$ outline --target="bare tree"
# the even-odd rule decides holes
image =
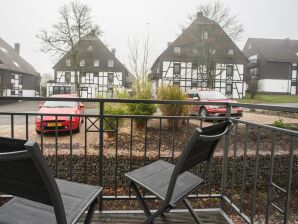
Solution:
[[[202,22],[199,26],[194,26],[189,37],[189,42],[193,43],[195,47],[196,52],[192,52],[191,56],[193,61],[199,65],[199,72],[202,74],[206,74],[207,78],[207,88],[214,88],[214,78],[222,73],[223,68],[218,67],[217,63],[217,58],[222,57],[223,46],[226,38],[226,34],[235,42],[241,40],[244,30],[243,25],[239,21],[237,15],[232,15],[229,8],[221,1],[217,0],[218,1],[209,1],[202,4],[197,7],[197,14],[189,16],[189,19],[194,20],[194,18],[201,15],[215,22],[212,23],[206,23]],[[216,70],[222,71],[216,74]]]
[[[153,49],[152,44],[149,33],[147,33],[145,37],[141,41],[135,37],[132,39],[128,39],[128,52],[129,66],[130,70],[135,77],[136,79],[136,88],[137,92],[148,92],[146,93],[142,93],[146,95],[151,95],[151,89],[150,80],[148,79],[148,75],[150,71],[150,68],[153,62]]]
[[[91,13],[91,9],[85,4],[83,4],[78,1],[74,1],[67,4],[65,4],[60,8],[58,12],[59,18],[59,22],[53,25],[51,30],[42,29],[40,33],[36,37],[41,40],[41,52],[47,53],[52,56],[56,56],[61,57],[67,53],[69,53],[72,59],[73,67],[75,71],[75,85],[77,94],[80,95],[80,85],[78,76],[79,64],[80,46],[83,35],[84,36],[94,29],[97,35],[103,34],[99,26],[94,24],[92,20]]]
[[[207,1],[203,4],[199,5],[196,9],[196,12],[200,12],[206,17],[218,23],[222,29],[226,32],[233,41],[237,43],[238,42],[242,40],[243,35],[244,31],[244,27],[242,23],[240,23],[240,22],[237,15],[232,15],[230,10],[228,6],[225,5],[222,1],[218,0],[214,1]],[[196,16],[196,14],[188,16],[190,20],[193,21]]]

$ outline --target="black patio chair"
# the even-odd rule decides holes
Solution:
[[[46,161],[41,153],[37,143],[29,141],[0,137],[0,192],[15,196],[0,208],[0,223],[11,224],[43,224],[56,223],[61,224],[72,223],[76,223],[87,208],[89,210],[84,223],[91,223],[98,198],[102,191],[101,187],[77,183],[56,179],[52,175]]]
[[[182,201],[193,217],[196,223],[202,223],[200,219],[195,212],[186,197],[205,181],[200,177],[195,175],[188,171],[196,165],[206,161],[205,175],[206,175],[213,153],[219,140],[232,129],[232,122],[228,120],[221,123],[201,129],[198,127],[184,149],[175,165],[169,163],[162,160],[158,160],[150,164],[125,174],[129,178],[129,183],[147,217],[144,223],[152,223],[157,216],[161,215],[175,207],[178,202]],[[151,213],[147,205],[138,188],[138,186],[143,188],[158,197],[162,202],[161,206],[155,213]]]

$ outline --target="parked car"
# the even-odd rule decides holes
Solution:
[[[192,90],[187,92],[187,93],[189,100],[204,102],[206,101],[206,105],[191,105],[191,115],[199,115],[203,117],[216,116],[225,116],[227,111],[225,105],[208,105],[207,103],[210,102],[231,102],[235,103],[236,102],[217,90],[208,90],[195,89],[197,90]],[[241,107],[232,107],[231,115],[235,117],[241,117],[243,114],[243,108]]]
[[[80,126],[83,121],[83,118],[79,116],[72,116],[72,123],[70,120],[70,116],[57,116],[57,122],[56,120],[56,116],[47,116],[49,115],[42,116],[42,125],[41,122],[41,115],[35,116],[35,122],[36,132],[39,133],[41,132],[41,126],[45,133],[50,132],[55,132],[56,130],[60,132],[63,131],[68,131],[72,130],[75,132],[80,132]],[[84,105],[82,102],[68,101],[46,101],[40,103],[38,113],[53,114],[74,114],[72,115],[84,114]],[[53,95],[50,97],[60,97],[67,98],[78,97],[73,94],[60,94],[58,95]]]

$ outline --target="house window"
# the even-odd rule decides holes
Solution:
[[[192,69],[198,69],[198,63],[192,63]]]
[[[114,78],[114,74],[112,73],[108,73],[108,84],[113,84]]]
[[[108,67],[114,67],[114,60],[108,60]]]
[[[70,59],[66,59],[66,66],[71,66],[71,60]]]
[[[99,67],[99,61],[100,60],[96,59],[94,61],[94,67]]]
[[[94,77],[93,73],[86,73],[85,76],[85,83],[89,84],[93,84],[94,82]]]
[[[229,49],[227,55],[229,56],[227,57],[232,57],[234,52],[233,53],[233,49]]]
[[[92,45],[88,46],[87,51],[91,52],[92,50],[92,46],[90,46]]]
[[[80,62],[80,66],[82,67],[85,66],[85,60],[83,58]]]
[[[22,76],[19,75],[18,78],[19,82],[19,86],[20,85],[24,84],[22,82]]]
[[[232,84],[226,84],[226,94],[232,94]]]
[[[198,54],[198,50],[194,48],[193,50],[192,48],[192,52],[194,56],[197,56]]]
[[[180,74],[181,67],[180,63],[174,63],[174,67],[173,72],[175,74]]]
[[[181,48],[179,47],[174,47],[174,54],[180,55],[181,51]]]
[[[69,72],[65,72],[65,82],[69,83],[71,80],[71,73]]]
[[[203,31],[202,34],[202,39],[208,39],[208,32],[207,31]]]
[[[233,76],[233,65],[227,65],[226,71],[226,75],[229,76]]]
[[[193,81],[191,84],[192,89],[193,88],[197,88],[198,87],[198,83]]]

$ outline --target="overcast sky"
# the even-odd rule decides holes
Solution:
[[[205,1],[201,0],[110,0],[81,0],[92,8],[92,14],[94,18],[94,22],[100,25],[105,34],[100,38],[107,44],[109,48],[116,48],[116,55],[122,63],[127,64],[128,46],[127,42],[128,38],[135,36],[139,39],[149,31],[154,47],[154,54],[157,56],[166,48],[167,44],[177,38],[177,35],[181,33],[181,26],[187,22],[188,15],[194,13],[196,6]],[[50,0],[46,1],[36,0],[10,0],[1,2],[0,23],[0,37],[11,45],[17,42],[21,43],[21,55],[36,68],[39,73],[53,73],[52,67],[57,60],[39,51],[40,45],[39,41],[35,36],[41,28],[48,28],[58,20],[57,15],[57,11],[60,6],[69,0]],[[240,49],[242,49],[248,37],[277,38],[283,38],[298,39],[298,17],[297,13],[298,5],[298,0],[222,0],[230,8],[232,13],[238,15],[239,19],[244,25],[245,29],[244,38],[238,45]]]

